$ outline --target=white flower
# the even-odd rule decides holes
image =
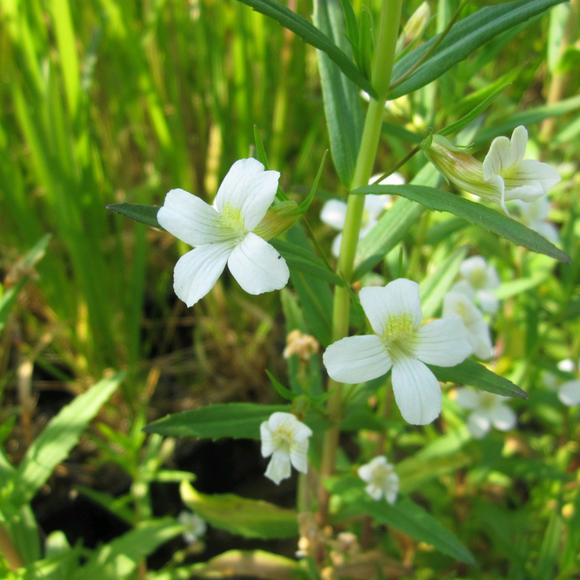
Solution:
[[[359,238],[361,239],[377,224],[380,217],[390,203],[391,195],[365,195],[364,208]],[[326,201],[321,211],[320,218],[322,222],[338,231],[342,231],[345,225],[347,205],[345,201],[334,199]],[[383,184],[400,185],[405,183],[404,179],[399,173],[395,172],[383,180],[378,183]],[[339,257],[342,234],[338,234],[333,241],[331,249],[332,253],[335,257]],[[370,184],[380,176],[379,175],[371,177]]]
[[[507,431],[511,429],[516,425],[517,419],[513,410],[505,404],[505,398],[489,392],[478,391],[468,388],[459,388],[456,394],[456,402],[463,408],[472,411],[468,418],[467,425],[470,432],[474,438],[479,439],[483,438],[489,431],[492,425],[497,429],[503,431]]]
[[[395,502],[399,489],[399,477],[394,471],[393,465],[389,463],[384,455],[376,457],[371,461],[358,469],[358,474],[361,479],[369,484],[365,489],[368,494],[375,500],[380,500],[383,495],[388,503],[392,504]]]
[[[483,311],[490,313],[495,313],[499,306],[499,302],[492,290],[500,286],[500,281],[496,269],[492,266],[487,264],[484,258],[480,256],[473,256],[462,262],[460,269],[460,275],[462,279],[453,286],[451,290],[455,292],[460,292],[465,294],[473,300],[477,299]]]
[[[157,215],[160,225],[179,239],[196,248],[179,258],[174,271],[174,289],[178,297],[189,306],[193,305],[210,291],[227,264],[233,276],[244,290],[251,294],[258,294],[283,288],[289,280],[289,271],[285,261],[272,246],[253,232],[265,215],[276,194],[279,175],[278,171],[264,171],[264,166],[257,160],[250,158],[236,161],[224,179],[215,198],[215,209],[199,198],[181,189],[174,189],[169,192]]]
[[[185,510],[184,510],[179,513],[177,520],[183,525],[184,529],[182,533],[185,541],[190,544],[194,543],[206,533],[207,528],[207,524],[202,518],[195,514]]]
[[[271,415],[269,419],[261,424],[261,437],[262,445],[261,452],[263,457],[272,456],[267,468],[265,475],[275,483],[279,484],[281,480],[290,477],[292,464],[299,472],[307,473],[307,463],[308,439],[312,434],[311,429],[297,419],[292,413],[276,412]]]
[[[442,317],[444,318],[451,315],[456,315],[460,317],[467,331],[467,337],[475,355],[482,360],[488,360],[492,355],[492,345],[489,327],[478,308],[474,305],[470,298],[463,293],[450,291],[446,294],[444,298]]]
[[[564,383],[559,387],[558,392],[558,398],[564,405],[569,406],[574,406],[580,404],[580,380],[572,380]]]
[[[559,375],[549,372],[544,372],[542,377],[545,385],[552,391],[558,391],[558,398],[565,406],[574,406],[580,404],[580,380],[574,379],[563,382]],[[575,373],[580,365],[575,363],[572,359],[564,359],[557,364],[558,370],[568,373]]]
[[[528,202],[517,200],[513,201],[520,213],[520,221],[529,228],[537,232],[549,240],[555,243],[559,242],[559,236],[557,228],[552,224],[547,221],[550,209],[550,202],[548,197],[542,197],[534,201]]]
[[[331,378],[342,383],[361,383],[384,375],[392,368],[392,384],[395,397],[403,418],[410,423],[422,425],[432,422],[441,412],[441,389],[438,381],[426,363],[446,367],[457,365],[472,353],[467,337],[465,327],[458,316],[450,316],[421,326],[422,316],[418,283],[405,279],[398,279],[381,288],[373,287],[364,288],[359,292],[360,301],[375,334],[345,338],[331,345],[324,354],[323,361]]]
[[[519,126],[513,130],[511,140],[504,136],[496,138],[492,143],[490,149],[483,162],[483,174],[485,181],[496,186],[501,196],[501,205],[505,208],[505,201],[518,199],[529,202],[535,200],[544,195],[561,180],[559,173],[549,165],[535,160],[523,160],[528,140],[528,132],[524,126]]]

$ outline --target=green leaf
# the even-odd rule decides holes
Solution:
[[[485,111],[491,104],[509,85],[508,83],[494,92],[486,98],[470,112],[457,121],[436,133],[445,136],[452,134],[459,131],[473,121]]]
[[[339,478],[329,478],[324,481],[325,486],[331,492],[344,496],[344,502],[357,511],[373,518],[376,522],[388,525],[418,540],[431,545],[442,552],[468,564],[475,564],[475,560],[467,548],[437,520],[422,508],[410,500],[399,497],[393,506],[385,501],[377,501],[370,498],[364,489],[365,483],[358,478],[348,476]]]
[[[404,493],[410,493],[415,490],[420,488],[429,480],[451,473],[455,473],[460,469],[472,463],[473,461],[472,457],[465,453],[457,453],[452,455],[427,459],[412,457],[397,463],[396,468],[396,472],[400,479],[400,490]]]
[[[264,501],[247,499],[233,494],[223,494],[209,495],[201,494],[188,483],[184,481],[180,487],[181,499],[185,504],[213,526],[245,537],[267,539],[292,537],[298,535],[297,514],[292,510],[284,509]]]
[[[25,274],[16,285],[5,291],[0,297],[0,332],[2,331],[15,304],[19,294],[29,277]],[[44,255],[48,243],[52,235],[48,234],[41,238],[27,254],[22,261],[23,266],[32,268]]]
[[[13,494],[11,499],[16,506],[23,505],[31,501],[38,490],[44,485],[57,465],[65,459],[91,421],[118,386],[122,378],[122,374],[118,374],[109,379],[104,379],[76,398],[53,418],[29,448],[15,475],[15,482]]]
[[[404,199],[398,199],[390,210],[386,212],[375,226],[360,242],[357,251],[353,281],[358,280],[385,258],[385,255],[393,249],[406,235],[422,214],[424,210],[422,206]],[[416,174],[413,183],[423,185],[437,185],[440,175],[432,164],[428,163]]]
[[[151,580],[173,580],[189,578],[234,578],[266,578],[280,580],[308,580],[309,577],[298,562],[289,558],[261,550],[229,550],[203,563],[194,564],[181,574],[176,575],[175,572],[179,572],[180,568],[172,568],[154,575],[149,572],[147,578]],[[236,572],[237,576],[232,576],[232,572]]]
[[[290,273],[292,284],[297,294],[306,320],[309,327],[309,333],[315,336],[322,346],[327,347],[331,342],[332,314],[332,308],[333,296],[328,283],[305,272],[290,269]],[[287,232],[287,241],[308,251],[313,254],[311,247],[301,226],[297,224]]]
[[[344,281],[334,273],[321,258],[317,257],[313,252],[291,243],[280,239],[273,239],[268,242],[283,256],[291,270],[304,273],[321,280],[340,286],[344,286]]]
[[[423,279],[420,285],[420,291],[421,307],[424,319],[432,318],[436,313],[442,302],[445,295],[451,287],[467,251],[467,247],[461,247],[456,249],[446,261],[438,266],[434,273]]]
[[[572,263],[570,257],[536,232],[526,227],[520,223],[483,205],[445,191],[430,187],[413,185],[375,185],[371,186],[365,186],[351,192],[351,194],[384,194],[399,195],[423,205],[433,211],[448,212],[462,218],[475,225],[481,226],[514,243],[525,247],[533,251],[544,254],[568,264]]]
[[[472,386],[482,390],[501,395],[520,398],[527,399],[527,394],[509,380],[494,373],[482,365],[474,361],[468,359],[458,365],[451,367],[440,367],[433,365],[427,365],[435,375],[439,381]]]
[[[77,571],[73,580],[84,580],[90,578],[102,580],[117,580],[121,578],[128,578],[134,571],[142,560],[154,552],[157,548],[180,534],[183,528],[181,524],[172,519],[164,521],[148,522],[99,548],[90,558],[86,565]]]
[[[156,228],[163,229],[157,220],[157,214],[161,206],[151,206],[139,204],[121,203],[106,206],[107,209],[136,221]]]
[[[350,187],[362,136],[363,124],[363,118],[361,100],[356,87],[341,75],[336,65],[323,53],[318,53],[319,66],[323,95],[325,113],[330,139],[330,145],[333,161],[340,179],[346,187]],[[344,29],[341,10],[337,0],[314,0],[314,23],[338,44],[344,41]]]
[[[370,516],[379,523],[386,524],[418,540],[431,545],[440,551],[466,564],[476,564],[474,557],[466,547],[436,519],[421,507],[410,500],[405,498],[398,499],[393,506],[385,502],[378,502],[366,497],[362,497],[355,504],[362,512]]]
[[[275,377],[271,372],[266,369],[266,373],[271,383],[280,396],[288,401],[292,401],[296,399],[299,395],[296,393],[294,393],[282,385]]]
[[[518,112],[513,112],[505,122],[496,124],[492,127],[484,129],[478,132],[473,142],[475,146],[488,142],[495,137],[501,135],[506,135],[518,126],[523,125],[528,127],[541,122],[545,119],[554,117],[577,111],[580,107],[580,94],[560,101],[551,105],[546,105]]]
[[[321,31],[305,19],[276,0],[238,0],[251,7],[255,10],[273,19],[286,28],[292,31],[307,43],[324,52],[340,69],[349,79],[372,96],[377,97],[371,84],[358,69],[349,57]]]
[[[421,88],[443,75],[446,71],[500,34],[519,24],[529,20],[565,0],[523,0],[519,2],[483,8],[454,25],[447,36],[435,50],[433,54],[424,62],[407,78],[388,95],[391,100]],[[395,82],[399,78],[425,55],[437,41],[439,34],[404,57],[395,64],[392,77]]]
[[[286,405],[261,405],[249,403],[227,403],[211,405],[192,410],[170,415],[146,426],[143,431],[174,437],[186,437],[209,438],[215,440],[225,437],[256,439],[260,439],[260,425],[276,412],[290,412],[290,407]],[[311,410],[302,421],[315,431],[319,431],[329,427],[330,423],[316,411]]]

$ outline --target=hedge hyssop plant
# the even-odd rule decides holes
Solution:
[[[389,401],[391,385],[400,414],[410,432],[436,420],[446,399],[439,382],[462,384],[505,397],[527,397],[516,385],[472,359],[490,359],[491,342],[487,320],[479,309],[494,311],[493,280],[483,257],[461,266],[466,250],[455,248],[446,261],[428,275],[419,268],[402,276],[403,258],[399,259],[399,275],[377,287],[358,288],[389,251],[399,246],[424,210],[446,212],[531,250],[568,263],[568,256],[542,236],[508,216],[508,203],[516,199],[527,204],[543,197],[561,178],[551,166],[525,157],[528,132],[523,126],[490,142],[481,162],[450,136],[480,126],[482,114],[503,89],[490,92],[466,115],[448,127],[432,127],[406,157],[392,157],[387,170],[376,167],[386,103],[424,88],[495,38],[541,15],[562,0],[476,1],[463,19],[464,0],[442,32],[420,44],[425,25],[407,26],[405,37],[399,36],[402,0],[383,0],[373,28],[365,11],[358,18],[348,0],[314,1],[314,25],[274,0],[240,0],[316,46],[333,163],[339,179],[349,193],[338,261],[333,272],[318,243],[309,244],[301,218],[309,209],[322,174],[322,164],[309,196],[300,204],[288,199],[279,186],[279,172],[269,168],[264,147],[256,133],[256,157],[234,161],[211,205],[180,188],[169,191],[161,208],[121,204],[109,208],[151,226],[161,227],[192,247],[175,265],[174,290],[189,307],[205,298],[227,267],[242,289],[251,295],[280,290],[288,329],[308,330],[323,347],[322,361],[329,377],[324,394],[320,391],[316,342],[303,334],[294,334],[287,351],[296,353],[300,364],[290,364],[289,389],[269,374],[273,387],[289,403],[269,406],[237,403],[210,406],[167,417],[147,426],[148,431],[166,435],[217,439],[224,437],[261,439],[263,456],[270,459],[265,475],[276,484],[290,475],[293,466],[300,474],[297,512],[230,495],[204,496],[188,484],[181,485],[184,502],[210,524],[248,537],[277,538],[301,535],[300,552],[313,570],[330,564],[328,552],[333,544],[326,525],[361,532],[363,545],[369,544],[370,521],[386,524],[465,563],[475,563],[470,551],[431,515],[409,499],[397,495],[406,485],[385,453],[386,421],[401,421]],[[371,428],[383,433],[374,455],[365,451],[352,465],[339,448],[339,432]],[[366,195],[388,195],[399,197],[359,243]],[[431,163],[405,183],[382,181],[396,170],[407,170],[407,162],[421,151]],[[461,267],[464,278],[453,287],[440,319],[433,320]],[[478,411],[487,422],[477,435],[496,424],[499,411]],[[277,565],[299,575],[301,565],[289,560],[277,560]],[[382,403],[376,411],[366,402],[373,393]],[[441,187],[441,175],[457,188],[452,193]],[[365,114],[360,90],[371,96]],[[372,172],[384,173],[369,185]],[[424,6],[416,17],[426,19]],[[291,284],[296,294],[281,289]]]

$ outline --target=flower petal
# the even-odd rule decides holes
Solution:
[[[580,404],[580,381],[576,380],[572,380],[564,383],[560,388],[558,393],[558,397],[563,404],[567,406],[572,406]]]
[[[276,171],[265,171],[262,163],[252,158],[238,160],[234,163],[225,177],[220,186],[215,198],[215,204],[220,214],[226,205],[239,209],[241,213],[245,228],[251,232],[263,218],[274,199],[277,190],[280,174]]]
[[[232,251],[232,243],[217,243],[200,246],[183,255],[176,264],[174,272],[174,290],[177,296],[190,307],[196,303],[210,291],[225,268],[228,258]]]
[[[489,418],[493,426],[500,431],[508,431],[514,428],[517,422],[517,417],[515,413],[511,408],[504,404],[501,403],[492,408],[489,413]]]
[[[482,439],[489,431],[491,426],[488,418],[486,414],[481,413],[477,411],[475,411],[468,417],[467,424],[468,429],[474,438],[478,439]]]
[[[464,409],[470,410],[475,409],[479,407],[481,403],[481,398],[479,392],[467,387],[464,387],[457,389],[455,399],[458,405]]]
[[[418,425],[424,425],[430,423],[441,413],[441,389],[439,383],[434,375],[422,362],[410,357],[399,357],[393,367],[392,374],[392,382],[395,399],[404,419],[411,424]]]
[[[290,457],[292,465],[299,471],[303,473],[307,473],[308,467],[307,455],[308,451],[308,447],[309,443],[307,439],[300,441],[295,441],[291,448],[290,453]]]
[[[373,483],[372,483],[365,487],[365,491],[375,500],[380,500],[383,493],[383,491],[380,487]]]
[[[522,124],[514,129],[510,142],[510,165],[513,165],[522,161],[527,147],[528,135],[527,129]]]
[[[411,316],[412,322],[415,328],[421,324],[422,318],[422,313],[419,295],[419,287],[417,283],[407,279],[402,278],[392,281],[383,288],[363,288],[359,294],[361,304],[370,323],[376,334],[380,336],[384,335],[386,322],[390,316],[395,315],[407,314]]]
[[[265,421],[260,425],[261,445],[261,453],[263,457],[267,457],[271,455],[274,451],[274,443],[273,434],[271,430],[269,425],[269,421]]]
[[[505,135],[494,139],[490,147],[490,149],[483,162],[483,176],[486,181],[490,180],[494,175],[498,175],[501,171],[510,167],[513,163],[510,148],[510,141]]]
[[[232,252],[228,261],[229,268],[234,277],[243,289],[250,294],[255,295],[283,288],[288,282],[290,273],[286,262],[274,248],[264,240],[253,233],[249,233],[244,239]]]
[[[347,204],[343,201],[335,199],[329,199],[323,206],[320,214],[320,218],[322,222],[336,230],[341,231],[344,227],[346,216]]]
[[[266,471],[265,476],[272,480],[274,483],[279,484],[284,479],[290,477],[291,473],[291,463],[290,456],[286,453],[279,451],[275,451],[270,460]]]
[[[173,189],[167,193],[164,204],[157,213],[157,220],[162,227],[179,239],[190,245],[195,246],[224,241],[232,238],[236,235],[231,229],[222,225],[217,211],[198,197],[189,193],[182,189]]]
[[[334,343],[328,347],[323,356],[323,361],[329,375],[333,379],[339,382],[354,384],[374,379],[386,374],[392,366],[392,362],[386,350],[379,337],[375,335],[348,337]]]
[[[508,194],[509,190],[528,185],[539,187],[542,195],[548,192],[554,186],[561,181],[561,176],[555,169],[548,164],[535,160],[529,159],[519,162],[518,171],[512,176],[504,178],[506,189],[506,199],[509,199]]]
[[[499,305],[499,300],[494,293],[488,290],[480,290],[476,292],[477,301],[478,300],[481,307],[484,312],[493,314],[498,311]]]
[[[445,318],[433,321],[419,328],[411,342],[413,356],[425,363],[446,367],[454,366],[462,362],[472,353],[472,349],[467,338],[467,332],[461,318],[455,315],[451,315]]]

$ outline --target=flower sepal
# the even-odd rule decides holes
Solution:
[[[295,201],[287,200],[275,204],[269,208],[264,217],[254,230],[254,233],[266,241],[268,241],[277,237],[292,227],[304,213]]]

